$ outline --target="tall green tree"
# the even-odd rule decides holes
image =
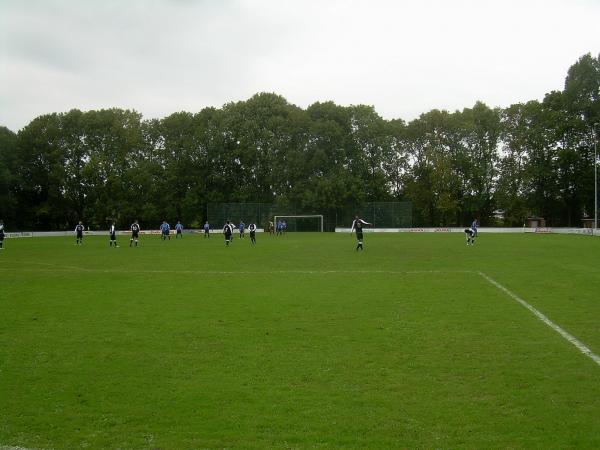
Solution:
[[[16,218],[17,202],[16,192],[22,182],[17,175],[17,135],[6,127],[0,127],[0,218],[6,222],[8,228],[15,228],[16,224],[15,222]]]

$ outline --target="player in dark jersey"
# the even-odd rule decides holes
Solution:
[[[228,220],[224,226],[223,231],[223,233],[225,238],[225,242],[226,246],[229,246],[232,236],[232,232],[233,228],[229,221]]]
[[[363,225],[373,225],[361,219],[356,215],[351,228],[351,234],[356,229],[357,244],[356,251],[360,250],[364,250],[363,247]]]
[[[2,250],[4,249],[3,245],[5,237],[4,227],[4,223],[1,219],[0,222],[0,250]]]
[[[466,238],[467,246],[472,245],[474,245],[475,242],[476,232],[473,228],[465,228],[464,230]]]
[[[135,240],[135,246],[137,247],[138,246],[138,242],[140,230],[139,222],[136,219],[133,224],[132,224],[130,228],[131,229],[130,248],[134,242]]]
[[[244,222],[242,221],[240,221],[239,228],[239,232],[240,238],[244,238],[245,236],[245,228],[246,226]]]
[[[118,247],[116,239],[116,225],[114,220],[109,228],[109,234],[110,238],[109,243],[110,247]]]
[[[81,221],[79,221],[75,228],[76,238],[76,245],[82,245],[83,237],[84,227]]]
[[[256,224],[254,223],[250,223],[250,224],[248,227],[250,237],[252,245],[255,245],[256,243]]]

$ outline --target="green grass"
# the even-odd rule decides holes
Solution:
[[[475,272],[482,271],[549,317],[600,355],[600,239],[584,236],[534,235],[481,235],[475,247],[466,247],[461,234],[366,234],[365,252],[355,253],[353,236],[336,234],[291,234],[280,239],[259,234],[257,247],[238,239],[227,249],[221,237],[186,236],[181,241],[160,242],[156,236],[142,238],[140,248],[109,248],[107,237],[87,237],[83,246],[76,247],[72,238],[8,239],[0,257],[0,445],[47,449],[350,448],[600,448],[600,367],[531,313]]]

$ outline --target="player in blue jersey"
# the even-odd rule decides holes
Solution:
[[[4,249],[3,245],[5,237],[4,227],[4,223],[3,220],[0,220],[0,250],[2,250]]]
[[[82,245],[83,237],[84,227],[81,221],[79,221],[75,228],[76,238],[76,245]]]
[[[361,219],[356,215],[351,228],[351,234],[356,229],[357,244],[356,251],[360,250],[364,250],[363,247],[363,225],[373,225]]]
[[[208,222],[209,221],[206,221],[203,228],[204,230],[204,238],[210,238],[210,226]]]
[[[161,239],[164,240],[169,239],[170,241],[170,226],[166,221],[162,221],[164,222],[160,225],[161,237]]]
[[[245,236],[245,223],[242,221],[240,221],[239,228],[239,232],[240,238],[244,238]]]
[[[176,231],[176,239],[181,238],[182,238],[182,234],[183,226],[180,221],[178,221],[175,227]]]
[[[110,238],[109,243],[110,247],[118,247],[116,239],[116,225],[114,220],[109,228],[109,234]]]
[[[478,223],[477,219],[474,219],[472,223],[471,228],[474,232],[474,236],[477,237],[478,233],[477,231]]]

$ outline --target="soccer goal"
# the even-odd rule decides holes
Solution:
[[[274,215],[274,224],[276,228],[279,221],[286,223],[286,231],[316,231],[323,232],[323,215]]]

